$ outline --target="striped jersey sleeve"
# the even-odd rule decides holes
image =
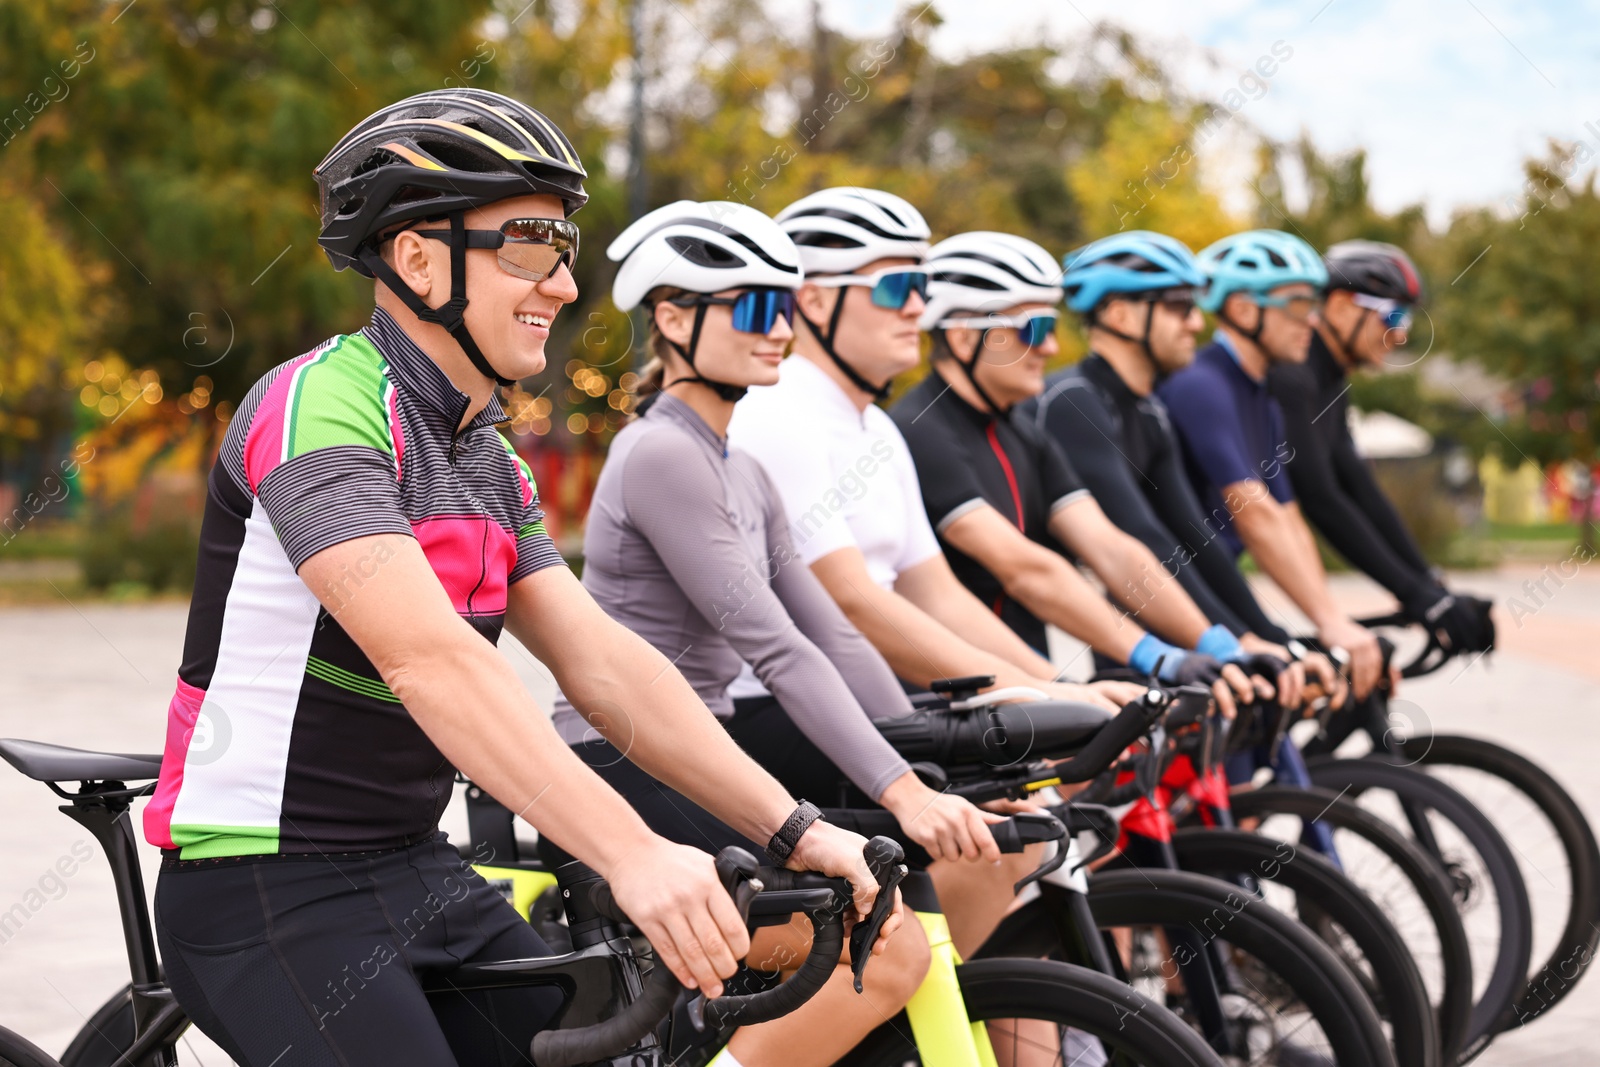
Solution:
[[[398,477],[404,444],[385,359],[365,337],[355,333],[337,338],[282,369],[263,396],[242,445],[243,471],[250,490],[260,501],[290,561],[296,569],[317,552],[336,544],[372,534],[413,532],[402,506]]]
[[[513,464],[515,476],[520,483],[522,507],[516,531],[516,561],[507,580],[508,586],[538,571],[554,565],[566,565],[545,527],[544,515],[530,470],[521,456],[516,453],[509,440],[501,434],[501,440]]]

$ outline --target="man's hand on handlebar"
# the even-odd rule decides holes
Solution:
[[[1269,656],[1285,665],[1278,671],[1275,682],[1275,697],[1280,704],[1287,707],[1298,707],[1305,700],[1306,671],[1296,660],[1288,648],[1268,641],[1252,633],[1246,633],[1239,638],[1241,646],[1253,656]]]
[[[1382,653],[1375,635],[1349,618],[1340,618],[1319,629],[1318,639],[1327,648],[1343,648],[1350,656],[1350,679],[1356,699],[1364,699],[1377,684],[1382,673]]]
[[[864,854],[866,839],[855,833],[819,820],[812,823],[802,836],[785,866],[792,870],[808,870],[848,880],[853,888],[858,921],[866,921],[871,914],[878,890],[878,883],[868,866]],[[900,925],[904,917],[903,904],[897,899],[893,912],[884,924],[871,950],[874,955],[881,954],[890,936]]]
[[[1299,664],[1304,668],[1307,684],[1320,690],[1320,694],[1328,698],[1330,707],[1337,709],[1344,705],[1349,696],[1349,685],[1345,678],[1328,657],[1320,652],[1307,652]]]
[[[1081,700],[1105,707],[1114,713],[1136,700],[1143,698],[1148,691],[1148,687],[1138,683],[1121,681],[1108,680],[1091,683],[1087,686],[1074,687],[1081,691],[1086,689],[1098,698],[1089,700],[1080,695],[1067,698]]]
[[[911,771],[889,785],[878,801],[894,815],[902,830],[935,859],[998,862],[1001,854],[987,825],[1004,820],[1002,816],[986,814],[962,797],[930,789]]]
[[[1230,663],[1222,666],[1219,678],[1210,686],[1218,709],[1226,719],[1236,718],[1238,705],[1254,703],[1258,699],[1271,700],[1276,691],[1273,685],[1265,679],[1253,674],[1247,674],[1239,665]]]
[[[632,854],[607,875],[614,901],[651,943],[659,957],[685,987],[699,989],[708,999],[721,995],[722,981],[735,973],[737,962],[749,952],[749,935],[745,925],[716,872],[713,857],[701,850],[654,837],[645,851]],[[855,857],[865,872],[859,845]],[[865,882],[875,889],[876,884],[869,875]]]

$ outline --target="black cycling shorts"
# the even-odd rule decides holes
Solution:
[[[531,1037],[551,1020],[562,1003],[552,987],[425,995],[419,979],[471,963],[551,955],[551,950],[495,889],[470,870],[441,832],[434,840],[405,848],[375,852],[165,862],[158,879],[154,906],[156,933],[168,980],[179,1002],[197,1026],[240,1064],[249,1067],[392,1067],[396,1065],[526,1065]]]

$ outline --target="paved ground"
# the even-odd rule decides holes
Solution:
[[[1440,729],[1495,738],[1537,759],[1575,792],[1587,811],[1600,811],[1600,777],[1592,770],[1600,742],[1600,568],[1582,569],[1561,584],[1545,576],[1543,591],[1526,592],[1522,583],[1541,579],[1538,569],[1527,567],[1461,579],[1463,585],[1514,603],[1502,618],[1503,650],[1491,661],[1449,670],[1407,690],[1416,714]],[[90,1012],[125,979],[119,927],[111,904],[111,880],[97,848],[88,863],[72,863],[93,840],[74,823],[54,811],[56,799],[44,788],[0,767],[0,805],[8,814],[0,826],[0,915],[27,912],[22,924],[0,929],[0,1021],[58,1053]],[[185,611],[181,605],[82,608],[66,606],[0,611],[0,733],[95,749],[156,752],[162,745],[164,714],[180,652]],[[1538,1063],[1551,1067],[1577,1067],[1595,1062],[1593,1034],[1600,1023],[1600,979],[1592,978],[1536,1025],[1504,1038],[1477,1062],[1493,1067]],[[518,647],[506,652],[537,696],[549,693],[548,676]],[[1361,581],[1339,581],[1340,592],[1355,608],[1381,610],[1384,600]],[[227,1061],[199,1040],[185,1062],[215,1066]],[[51,872],[64,856],[74,873],[64,879]],[[446,828],[462,833],[465,820],[454,810]],[[154,878],[155,851],[146,849],[147,878]]]

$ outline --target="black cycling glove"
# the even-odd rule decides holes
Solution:
[[[1214,658],[1194,652],[1183,652],[1176,655],[1169,655],[1163,660],[1158,677],[1159,681],[1169,685],[1196,685],[1209,688],[1221,678],[1222,664]]]
[[[1275,685],[1279,676],[1290,666],[1277,656],[1266,653],[1252,653],[1233,661],[1247,675],[1260,677]]]
[[[1449,649],[1458,653],[1487,652],[1495,647],[1495,625],[1490,612],[1493,602],[1468,595],[1448,595],[1431,608],[1426,617],[1427,623]]]

